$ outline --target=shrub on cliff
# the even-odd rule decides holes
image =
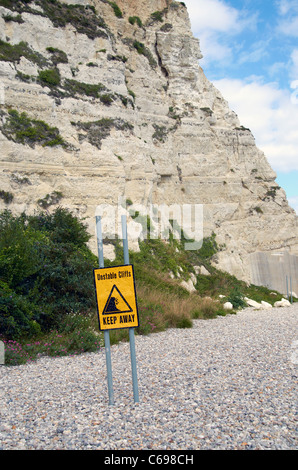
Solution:
[[[42,85],[49,86],[49,87],[56,86],[60,84],[60,77],[59,70],[55,68],[56,69],[51,69],[39,71],[39,80]]]
[[[34,147],[37,143],[38,145],[54,147],[61,144],[65,149],[68,145],[61,136],[58,128],[49,126],[48,124],[43,121],[30,118],[25,112],[20,113],[16,110],[10,109],[7,114],[3,112],[2,114],[7,118],[6,122],[0,126],[1,131],[8,139],[25,145],[26,144]]]

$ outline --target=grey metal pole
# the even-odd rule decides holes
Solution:
[[[109,405],[114,405],[113,381],[112,376],[111,350],[110,349],[110,337],[109,330],[105,330],[104,333],[105,351],[106,357],[107,377],[108,385]],[[101,220],[101,216],[96,216],[96,221],[97,241],[98,249],[99,267],[102,268],[104,267],[103,246],[102,235]]]
[[[129,337],[130,345],[131,363],[132,373],[133,389],[134,401],[135,403],[139,402],[138,382],[137,373],[136,357],[135,348],[135,343],[134,328],[129,328]],[[128,237],[127,239],[127,228],[126,215],[121,215],[122,228],[123,248],[124,260],[124,264],[129,265]]]
[[[108,330],[105,330],[104,333],[105,349],[106,357],[107,377],[108,385],[109,405],[114,405],[113,383],[112,374],[111,354],[110,345],[110,335]]]
[[[104,267],[104,263],[103,246],[102,233],[101,220],[101,216],[96,216],[96,224],[97,240],[98,254],[99,264],[99,268]]]
[[[293,302],[292,287],[292,278],[290,275],[290,286],[291,300],[291,305]]]
[[[4,365],[5,363],[5,349],[4,342],[0,340],[0,365]]]
[[[287,296],[288,301],[289,299],[288,284],[288,276],[286,276],[286,282]]]

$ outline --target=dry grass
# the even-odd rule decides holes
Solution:
[[[185,298],[181,298],[172,293],[159,291],[155,291],[146,286],[138,287],[138,296],[140,299],[140,309],[144,309],[149,306],[155,306],[155,313],[154,317],[158,328],[165,329],[168,327],[182,327],[183,322],[187,326],[191,326],[192,313],[195,303],[191,296]]]
[[[193,312],[193,318],[197,319],[201,318],[202,319],[207,319],[214,318],[218,315],[225,315],[225,312],[220,302],[209,297],[198,297],[198,301],[196,306]]]
[[[193,323],[193,319],[209,319],[214,318],[218,315],[223,315],[226,313],[223,308],[221,303],[215,300],[210,297],[202,296],[195,292],[189,295],[186,290],[181,296],[181,288],[176,289],[179,284],[176,280],[172,280],[165,274],[158,273],[155,279],[156,283],[155,286],[146,284],[144,281],[136,282],[136,287],[139,317],[139,327],[135,330],[137,334],[144,335],[164,331],[169,328],[191,328]],[[110,336],[111,344],[128,340],[128,329],[121,330],[110,330]]]
[[[196,293],[190,294],[182,298],[175,294],[167,292],[153,290],[146,286],[139,286],[137,290],[138,296],[140,300],[139,304],[140,315],[143,321],[150,321],[157,324],[155,330],[160,331],[170,327],[183,328],[192,326],[192,319],[202,319],[213,318],[220,314],[224,314],[220,303],[208,297],[201,297]],[[152,310],[150,315],[150,305]]]

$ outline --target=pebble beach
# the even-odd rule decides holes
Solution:
[[[249,450],[298,450],[297,418],[298,336],[298,302],[290,307],[261,310],[247,308],[233,315],[207,320],[195,320],[192,329],[171,329],[161,333],[135,337],[139,395],[139,402],[134,404],[130,359],[130,343],[122,343],[111,347],[114,397],[114,405],[109,405],[106,372],[105,350],[73,357],[41,358],[32,363],[12,367],[0,366],[0,450]]]

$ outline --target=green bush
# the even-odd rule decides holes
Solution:
[[[21,42],[17,44],[13,45],[2,40],[0,40],[0,60],[3,61],[15,62],[19,62],[21,57],[23,56],[30,61],[40,66],[41,67],[45,66],[49,63],[44,56],[37,52],[31,49],[26,42]]]
[[[142,43],[136,40],[135,39],[132,43],[132,45],[137,51],[140,55],[144,55],[147,59],[151,67],[155,68],[157,65],[157,63],[152,54],[150,50]]]
[[[118,5],[114,2],[110,1],[107,2],[110,4],[114,11],[116,17],[118,18],[122,18],[123,16],[122,12]]]
[[[46,332],[62,323],[64,317],[71,312],[86,312],[95,307],[95,301],[92,272],[96,264],[96,258],[88,249],[86,244],[89,238],[86,228],[78,219],[65,209],[59,208],[52,214],[42,212],[38,215],[30,216],[23,214],[17,217],[6,211],[0,214],[0,289],[1,293],[0,312],[0,335],[14,339],[24,335],[31,335],[40,330]]]
[[[80,34],[86,34],[90,39],[94,39],[97,37],[107,37],[107,33],[101,29],[107,29],[107,27],[104,21],[100,16],[96,14],[96,9],[92,6],[87,6],[75,4],[68,4],[54,0],[49,1],[47,0],[39,0],[39,3],[42,8],[45,15],[51,20],[55,27],[63,27],[70,23]]]
[[[245,307],[246,305],[246,303],[244,299],[244,296],[240,291],[238,286],[234,286],[236,287],[232,287],[231,291],[228,297],[227,296],[227,301],[232,303],[234,309],[235,308],[236,309]]]
[[[146,51],[145,45],[142,43],[136,40],[133,43],[133,47],[136,49],[139,54],[145,55]]]
[[[50,87],[54,86],[58,86],[60,83],[60,77],[59,70],[57,69],[47,69],[49,70],[45,70],[39,71],[39,81],[44,85],[50,86]]]
[[[39,199],[37,202],[41,208],[46,209],[53,204],[57,204],[63,197],[63,195],[62,193],[58,191],[55,191],[50,194],[48,194],[43,198]]]
[[[34,0],[1,0],[0,3],[0,5],[10,9],[18,11],[20,10],[22,11],[23,6],[27,4],[29,4]]]
[[[5,22],[16,22],[20,24],[25,22],[23,20],[21,15],[16,15],[16,16],[8,14],[9,15],[3,15],[2,18],[3,18]]]
[[[0,280],[0,334],[4,335],[7,338],[19,338],[21,335],[32,336],[40,332],[40,327],[38,323],[39,314],[38,307],[30,303],[26,297],[19,295],[10,288],[7,283]]]
[[[102,84],[101,83],[97,84],[89,84],[81,82],[71,79],[66,79],[64,83],[64,86],[67,91],[68,96],[74,96],[78,94],[81,95],[91,96],[95,98],[99,98],[100,96],[100,92],[105,91],[106,87]]]
[[[6,204],[8,204],[12,202],[13,198],[14,197],[12,193],[2,190],[0,190],[0,198],[3,199]]]
[[[142,27],[142,20],[137,16],[132,16],[134,17],[129,17],[129,23],[133,25],[134,25],[136,22],[138,26],[141,27]]]
[[[101,336],[87,329],[82,330],[78,329],[66,332],[58,330],[53,330],[46,334],[31,338],[23,338],[19,340],[6,339],[2,335],[1,339],[4,343],[5,349],[5,365],[10,366],[23,364],[34,361],[40,356],[45,355],[53,357],[80,354],[85,351],[92,352],[98,351],[103,343]]]
[[[51,215],[45,212],[41,212],[37,215],[33,216],[28,216],[27,218],[31,227],[35,230],[39,230],[46,233],[52,243],[70,245],[73,251],[76,249],[86,249],[86,243],[90,240],[90,236],[86,229],[85,225],[76,217],[71,214],[68,210],[58,207]]]
[[[73,121],[71,124],[77,127],[77,128],[86,132],[86,136],[82,135],[81,139],[85,138],[93,145],[100,149],[102,140],[109,136],[112,129],[113,128],[117,130],[126,130],[133,131],[133,125],[121,119],[103,118],[97,121],[83,122],[74,123]]]
[[[100,96],[100,101],[104,104],[108,106],[112,105],[113,99],[111,94],[104,94]]]
[[[67,54],[63,51],[59,49],[51,47],[47,47],[47,51],[51,53],[51,58],[52,62],[56,65],[59,63],[68,63],[68,61]]]
[[[68,353],[94,352],[98,349],[97,340],[97,336],[91,331],[85,329],[81,330],[75,330],[69,337],[69,341],[67,351],[68,349]]]
[[[13,289],[20,284],[23,278],[28,278],[36,273],[39,269],[41,265],[40,256],[38,252],[38,243],[41,243],[44,238],[43,234],[26,226],[25,219],[23,216],[16,217],[12,216],[10,211],[5,210],[0,215],[0,279],[9,285]]]
[[[4,125],[0,127],[4,135],[10,140],[16,141],[18,143],[27,144],[33,147],[36,143],[43,146],[52,146],[61,145],[66,148],[68,145],[62,138],[59,132],[58,128],[49,126],[48,124],[40,120],[32,119],[24,112],[20,113],[16,110],[8,110],[8,118]]]
[[[161,11],[157,11],[151,14],[151,18],[155,21],[163,22],[163,12]]]
[[[55,27],[64,27],[68,24],[70,24],[75,28],[78,33],[87,35],[90,39],[94,39],[97,37],[108,37],[106,30],[108,29],[103,19],[97,13],[95,7],[90,5],[68,4],[64,2],[56,0],[38,0],[38,5],[41,9],[37,10],[29,6],[34,0],[21,0],[17,1],[13,0],[0,0],[0,5],[10,9],[19,13],[28,12],[34,15],[38,15],[46,17],[52,22]]]
[[[28,293],[34,296],[35,301],[43,307],[40,318],[40,322],[45,330],[59,325],[64,316],[70,312],[76,313],[89,311],[94,305],[94,291],[92,275],[94,264],[86,252],[77,249],[70,244],[58,243],[50,243],[43,247],[44,265],[42,270],[31,285],[31,289]]]
[[[218,250],[218,246],[215,237],[216,239],[215,233],[211,233],[213,234],[209,237],[204,238],[202,246],[199,251],[200,251],[200,255],[202,258],[209,259],[215,254],[216,254]]]

